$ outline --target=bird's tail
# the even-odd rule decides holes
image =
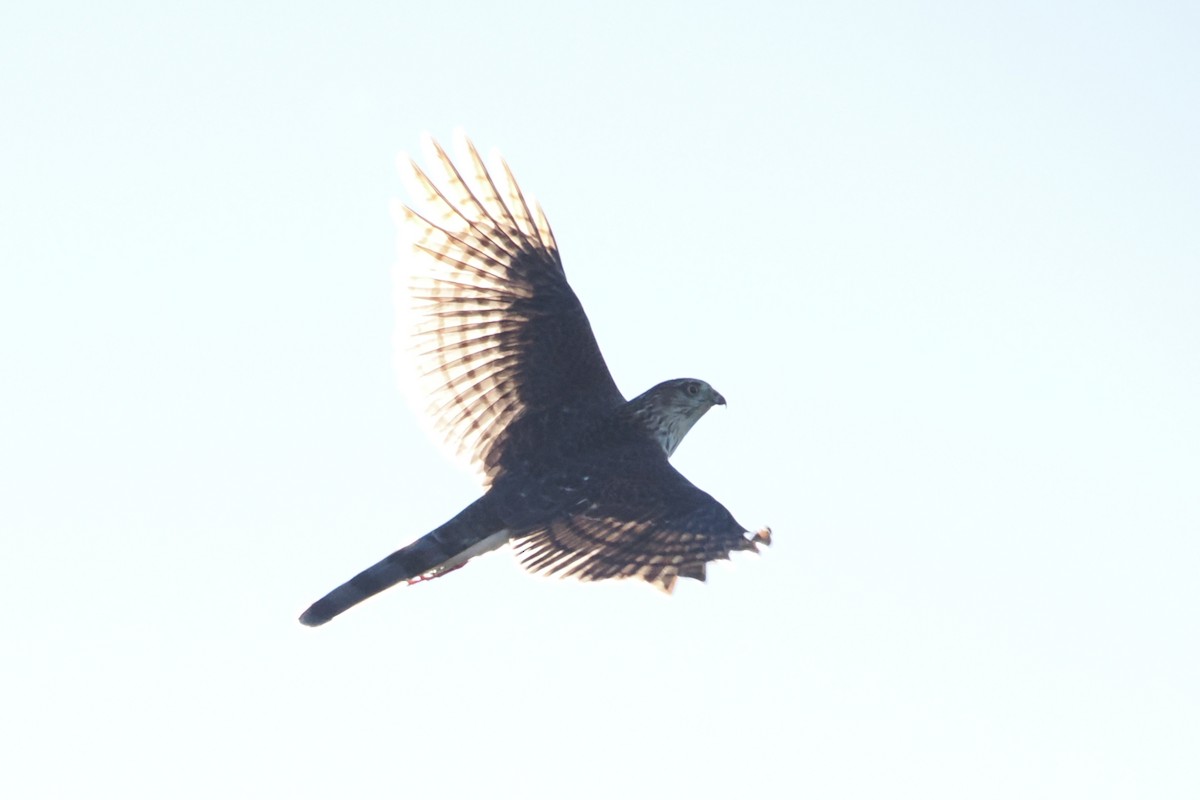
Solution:
[[[318,626],[374,595],[398,583],[436,577],[465,564],[470,558],[499,547],[508,540],[508,532],[490,510],[490,504],[486,496],[469,506],[448,522],[360,573],[313,604],[298,619],[306,626]]]

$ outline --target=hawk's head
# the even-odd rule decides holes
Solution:
[[[672,455],[682,439],[695,423],[714,405],[725,405],[725,398],[706,382],[698,379],[683,378],[666,381],[655,386],[628,403],[635,418],[641,421],[657,439],[668,456]]]

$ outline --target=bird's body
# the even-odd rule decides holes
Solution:
[[[481,471],[487,493],[450,520],[329,593],[300,616],[303,624],[318,625],[389,586],[440,576],[478,555],[511,542],[521,563],[530,570],[589,579],[639,577],[670,592],[678,576],[704,579],[706,563],[770,540],[768,529],[749,536],[722,505],[678,473],[667,460],[695,422],[723,397],[702,380],[678,379],[663,382],[629,402],[621,395],[606,366],[579,301],[565,279],[556,244],[541,209],[524,198],[504,163],[489,171],[469,141],[461,139],[461,160],[472,167],[465,177],[437,144],[428,139],[431,160],[442,168],[445,180],[435,184],[413,163],[410,193],[421,210],[403,209],[400,339],[418,384],[413,390],[430,401],[426,412],[448,443]]]

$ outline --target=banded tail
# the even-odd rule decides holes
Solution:
[[[332,591],[309,607],[298,619],[302,624],[315,627],[323,624],[357,604],[401,582],[433,578],[464,565],[471,558],[497,548],[507,542],[509,533],[495,517],[485,496],[473,503],[449,521],[405,547],[395,552]]]

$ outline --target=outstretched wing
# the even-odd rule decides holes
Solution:
[[[628,577],[639,577],[670,593],[678,577],[705,580],[707,562],[727,558],[735,550],[756,550],[759,543],[770,544],[769,528],[750,535],[719,502],[689,482],[664,459],[658,457],[627,473],[598,476],[588,482],[588,498],[579,502],[574,512],[513,538],[514,551],[522,565],[530,571],[593,580]]]
[[[536,456],[547,444],[625,402],[603,359],[582,306],[566,281],[555,239],[539,206],[523,195],[506,164],[498,158],[490,172],[469,139],[456,135],[459,169],[437,142],[425,137],[426,158],[436,169],[438,180],[433,180],[413,162],[401,165],[414,207],[403,209],[397,285],[399,319],[397,348],[416,380],[415,395],[429,400],[427,411],[437,433],[460,454],[481,470],[489,484],[506,462]],[[536,414],[538,425],[521,425],[521,435],[513,436],[512,422]]]

